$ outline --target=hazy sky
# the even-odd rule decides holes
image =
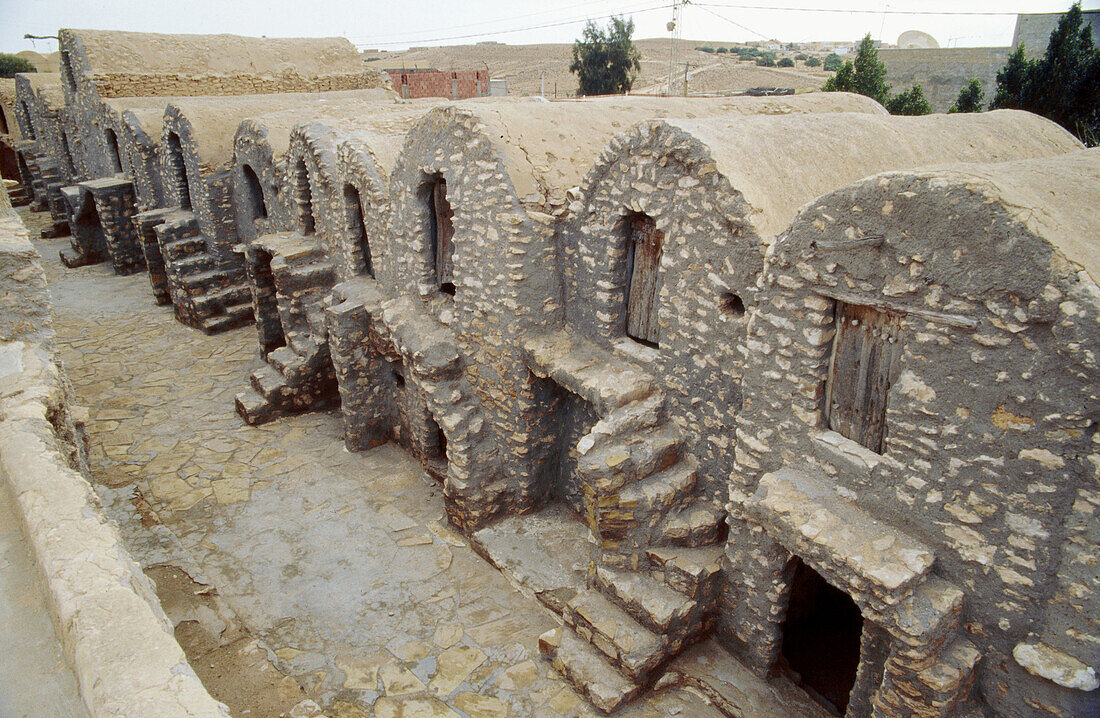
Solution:
[[[31,48],[45,53],[56,49],[56,42],[22,40],[24,34],[53,35],[59,27],[114,29],[169,33],[227,33],[275,36],[345,36],[362,47],[398,50],[413,45],[465,44],[492,39],[511,44],[573,42],[588,17],[604,24],[612,12],[634,17],[637,28],[634,38],[669,37],[665,25],[672,17],[671,0],[592,0],[588,2],[531,0],[452,0],[448,2],[421,0],[29,0],[0,0],[0,50],[11,52]],[[782,41],[854,40],[869,32],[876,38],[893,43],[902,31],[916,29],[931,33],[942,46],[1002,46],[1010,43],[1015,20],[1013,13],[1065,11],[1071,3],[1065,0],[701,0],[685,8],[681,25],[684,39],[734,42],[773,37]],[[908,10],[923,13],[994,13],[981,15],[900,14]],[[1083,0],[1084,9],[1100,8],[1100,0]]]

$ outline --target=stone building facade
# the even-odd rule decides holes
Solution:
[[[455,100],[490,96],[489,75],[487,70],[451,71],[426,68],[422,69],[391,69],[385,70],[391,79],[395,91],[404,99],[435,97]]]
[[[336,380],[330,357],[323,303],[335,284],[373,271],[367,226],[375,221],[365,215],[376,210],[371,201],[364,202],[359,185],[339,180],[337,164],[337,140],[354,131],[364,142],[365,157],[393,159],[409,128],[435,101],[394,101],[390,97],[380,102],[356,101],[343,107],[330,105],[315,121],[298,125],[286,136],[278,125],[288,114],[242,124],[237,137],[236,176],[240,234],[248,272],[261,351],[269,364],[251,375],[252,388],[237,396],[237,410],[250,423],[264,422],[285,413],[323,407],[337,400]]]
[[[589,539],[588,584],[553,602],[565,625],[540,637],[542,653],[597,708],[610,713],[648,689],[682,648],[710,633],[759,676],[789,675],[828,710],[850,716],[1090,715],[1100,705],[1097,546],[1098,276],[1097,156],[1049,121],[1020,112],[896,119],[865,97],[829,93],[777,98],[403,101],[390,89],[345,89],[362,68],[341,70],[345,43],[247,45],[285,54],[296,70],[240,72],[238,39],[62,32],[62,106],[39,90],[18,116],[30,131],[53,118],[74,153],[66,189],[76,259],[108,258],[120,274],[147,266],[155,295],[187,324],[212,332],[256,320],[263,365],[237,399],[238,412],[251,424],[340,402],[347,449],[362,450],[395,439],[441,482],[448,519],[467,535],[503,518],[563,506],[581,545]],[[193,54],[210,76],[183,69]]]
[[[745,342],[744,406],[737,420],[736,464],[731,474],[723,633],[749,665],[763,674],[787,662],[817,691],[841,697],[851,715],[946,715],[979,697],[1000,716],[1089,715],[1097,711],[1097,578],[1095,561],[1097,366],[1096,214],[1081,210],[1096,203],[1098,155],[1095,150],[1001,165],[972,165],[875,176],[818,199],[804,209],[770,249]],[[846,673],[822,671],[804,624],[830,626],[821,636]]]

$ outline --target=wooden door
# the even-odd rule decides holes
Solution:
[[[887,394],[893,378],[899,345],[899,321],[897,317],[863,306],[847,304],[838,301],[836,305],[836,332],[832,362],[828,385],[828,422],[831,429],[875,452],[881,453],[886,427]]]
[[[632,338],[656,346],[659,341],[658,307],[659,283],[659,268],[663,245],[663,232],[657,229],[653,219],[642,215],[628,220],[628,276],[626,322],[626,334]]]
[[[432,185],[431,202],[434,260],[435,272],[440,291],[449,294],[454,294],[453,264],[453,212],[446,196],[446,180],[441,178]]]

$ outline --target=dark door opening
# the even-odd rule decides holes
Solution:
[[[113,129],[109,128],[105,130],[105,135],[108,151],[108,158],[114,173],[118,173],[123,171],[122,161],[118,139],[117,135]]]
[[[268,216],[264,194],[259,178],[251,166],[243,163],[241,169],[244,182],[245,204],[249,212],[250,218],[254,221]]]
[[[182,143],[179,135],[174,132],[170,132],[167,137],[168,155],[166,159],[170,182],[175,187],[179,201],[180,208],[184,210],[192,210],[192,206],[189,183],[186,166],[183,154]]]
[[[430,218],[430,249],[434,264],[434,269],[437,285],[441,293],[454,296],[456,291],[453,274],[453,254],[454,250],[453,237],[454,232],[453,223],[454,212],[447,198],[446,180],[440,174],[429,181],[427,198]]]
[[[663,249],[663,232],[657,229],[655,220],[645,215],[636,214],[626,218],[625,223],[627,234],[626,299],[626,333],[630,338],[656,348],[659,342],[658,301],[660,286],[659,267]]]
[[[368,235],[366,229],[363,207],[360,194],[357,188],[349,183],[344,185],[345,213],[348,235],[354,249],[358,250],[361,255],[360,269],[359,273],[373,277],[374,275]]]
[[[858,668],[863,619],[859,609],[848,595],[832,586],[815,571],[796,557],[790,592],[790,598],[783,630],[782,654],[791,670],[798,674],[801,685],[822,698],[841,715],[845,713]]]
[[[304,161],[300,159],[296,165],[294,176],[295,200],[297,208],[299,231],[302,235],[313,235],[316,230],[316,224],[313,209],[312,194],[308,169]]]

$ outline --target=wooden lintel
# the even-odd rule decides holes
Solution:
[[[826,251],[833,250],[848,250],[869,247],[877,247],[883,244],[885,236],[869,236],[867,237],[845,240],[815,240],[811,242],[812,246],[817,249]]]
[[[811,290],[819,295],[850,304],[861,305],[904,315],[922,318],[931,321],[967,329],[975,329],[979,322],[974,318],[962,315],[939,312],[891,301],[887,299],[834,289],[827,287],[815,287]]]

